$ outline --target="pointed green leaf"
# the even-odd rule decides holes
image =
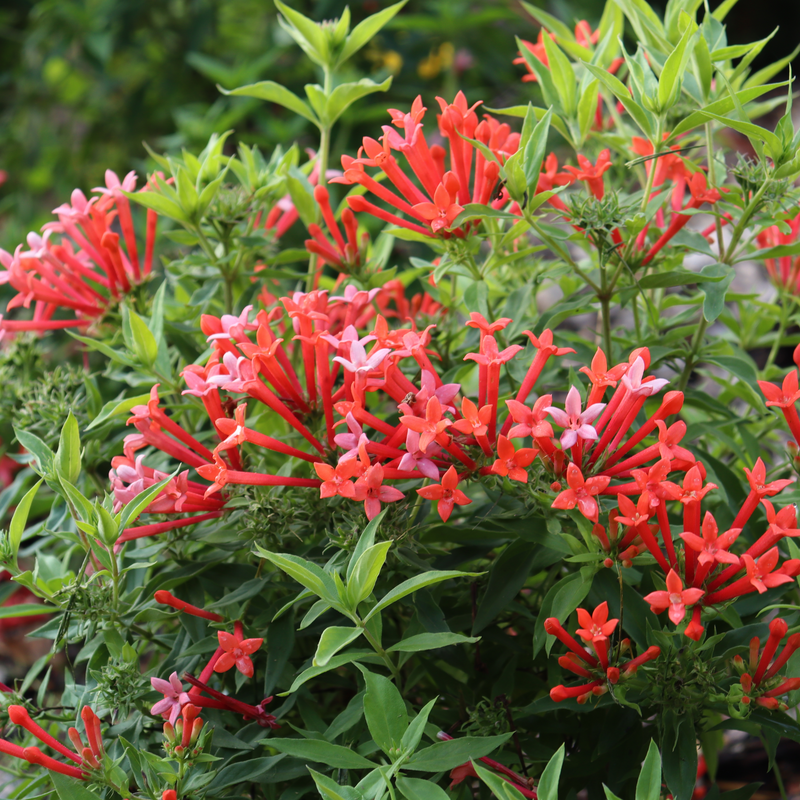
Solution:
[[[355,610],[360,602],[369,597],[373,590],[378,577],[386,559],[392,541],[376,544],[368,548],[360,557],[347,584],[347,598],[351,607]]]
[[[661,792],[661,757],[655,741],[651,740],[648,751],[639,776],[636,787],[635,800],[659,800]]]
[[[360,636],[363,632],[363,628],[357,627],[346,627],[332,626],[325,629],[320,638],[316,652],[313,661],[313,666],[326,666],[333,656]]]
[[[391,85],[393,78],[389,77],[381,83],[376,83],[369,79],[365,78],[356,82],[341,84],[335,88],[328,98],[325,109],[326,124],[331,125],[356,101],[370,94],[387,91]]]
[[[338,769],[372,769],[375,765],[371,762],[351,749],[322,740],[314,739],[280,738],[274,737],[260,740],[261,744],[300,759],[326,764],[330,767]]]
[[[558,800],[558,785],[565,755],[565,746],[563,743],[561,746],[551,758],[540,777],[537,789],[537,795],[540,800]]]
[[[405,770],[433,772],[438,772],[452,769],[472,759],[478,759],[488,755],[507,742],[512,734],[506,733],[501,735],[485,737],[461,737],[447,741],[438,742],[418,751],[405,762],[403,766]]]
[[[447,580],[459,577],[474,577],[482,573],[471,573],[456,571],[431,571],[413,577],[404,581],[386,595],[373,607],[365,618],[365,622],[396,601],[422,588]]]
[[[218,86],[219,90],[225,95],[253,97],[275,103],[288,109],[310,121],[319,127],[319,121],[308,104],[292,92],[279,84],[272,81],[264,81],[240,87],[230,91]]]
[[[57,474],[73,484],[78,480],[81,468],[81,448],[80,435],[77,420],[70,409],[67,419],[62,427],[59,440],[59,445],[56,453],[55,464]]]
[[[10,522],[8,532],[10,548],[15,568],[17,565],[17,556],[19,548],[26,525],[32,502],[44,479],[40,479],[23,497],[17,506]]]

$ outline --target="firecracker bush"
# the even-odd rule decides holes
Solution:
[[[403,9],[399,2],[351,27],[350,14],[318,24],[276,0],[282,24],[322,76],[301,98],[272,80],[235,89],[307,119],[320,133],[314,152],[289,143],[269,154],[220,134],[200,153],[150,154],[156,167],[149,176],[106,174],[105,187],[72,193],[41,232],[0,257],[6,302],[2,318],[2,509],[9,521],[0,545],[2,629],[25,628],[43,655],[0,688],[6,797],[205,799],[444,800],[451,797],[691,799],[719,795],[714,773],[725,729],[760,736],[772,761],[781,736],[800,741],[800,607],[796,469],[800,466],[797,299],[800,294],[800,134],[792,126],[790,56],[754,73],[749,66],[769,41],[728,46],[723,19],[735,0],[710,10],[697,0],[670,0],[663,20],[641,0],[609,0],[597,28],[582,20],[574,28],[529,5],[541,28],[537,41],[516,40],[527,105],[487,110],[479,97],[422,97],[386,112],[356,152],[335,152],[337,123],[353,102],[379,104],[391,81],[353,80],[347,61]],[[729,152],[731,129],[750,142],[752,157]],[[752,121],[775,109],[782,115],[773,131]],[[756,784],[726,796],[748,800]]]

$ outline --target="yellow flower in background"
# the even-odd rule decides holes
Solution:
[[[448,69],[452,66],[455,51],[453,46],[450,42],[445,42],[437,49],[431,52],[429,56],[424,59],[418,64],[417,71],[419,76],[424,79],[429,80],[434,78],[441,72]]]

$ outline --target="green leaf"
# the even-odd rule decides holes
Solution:
[[[49,776],[60,800],[100,800],[99,796],[87,789],[82,782],[55,772],[50,771]]]
[[[387,648],[387,652],[417,652],[435,649],[457,644],[470,644],[479,641],[480,637],[470,637],[459,634],[446,632],[438,633],[424,633],[411,636]]]
[[[353,55],[370,41],[398,12],[406,4],[407,0],[403,0],[366,18],[353,29],[347,37],[335,64],[336,68],[350,59]]]
[[[648,112],[634,100],[627,88],[619,79],[601,67],[584,61],[585,68],[595,76],[619,100],[642,131],[650,140],[654,136]]]
[[[126,414],[131,411],[134,406],[147,404],[150,399],[149,393],[129,398],[111,400],[104,405],[98,414],[86,428],[88,430],[98,427],[112,418]]]
[[[575,74],[570,61],[550,36],[545,36],[543,40],[550,71],[562,108],[568,117],[574,117],[577,110],[577,90]]]
[[[60,610],[56,607],[32,603],[25,603],[21,604],[9,605],[0,606],[0,619],[19,617],[26,617],[43,615]]]
[[[288,23],[279,17],[279,21],[311,59],[321,66],[328,66],[329,52],[327,37],[322,27],[312,20],[278,0],[275,0],[275,5]]]
[[[226,90],[220,86],[216,87],[225,95],[253,97],[275,103],[288,109],[310,121],[320,128],[320,122],[308,104],[292,92],[281,85],[272,81],[264,81],[240,87],[233,90]]]
[[[507,742],[512,734],[506,733],[501,735],[486,737],[464,737],[436,743],[418,751],[403,764],[404,769],[413,771],[436,772],[450,770],[473,759],[478,759],[488,755]]]
[[[353,610],[357,609],[358,604],[370,596],[373,590],[378,577],[387,557],[388,550],[393,542],[389,541],[373,545],[365,550],[359,558],[348,581],[347,588],[347,597]]]
[[[537,788],[537,795],[540,800],[558,800],[558,785],[565,754],[565,745],[563,744],[550,759],[541,776]]]
[[[568,41],[574,41],[574,34],[568,26],[555,17],[533,5],[522,0],[521,5],[544,29],[555,34],[559,37]]]
[[[33,455],[38,466],[38,471],[42,474],[46,474],[52,472],[54,463],[55,455],[45,442],[35,435],[15,426],[14,431],[16,437],[19,442],[27,451]]]
[[[422,588],[451,579],[461,577],[475,577],[482,573],[471,573],[456,571],[429,571],[413,577],[404,581],[389,592],[370,611],[364,619],[365,622],[384,609],[398,600]]]
[[[137,495],[130,501],[126,505],[118,514],[120,534],[143,513],[146,508],[158,494],[177,474],[178,469],[173,474],[159,482],[149,487]]]
[[[698,272],[682,269],[670,271],[653,273],[645,276],[639,280],[639,286],[643,289],[665,288],[670,287],[722,281],[724,276],[712,273]]]
[[[701,274],[716,280],[716,282],[702,288],[705,297],[703,307],[703,317],[708,322],[712,322],[718,318],[724,309],[725,297],[728,289],[736,274],[734,269],[728,265],[718,264],[712,264],[702,267]]]
[[[184,212],[180,204],[158,192],[159,191],[149,190],[145,192],[129,192],[123,191],[123,194],[130,200],[136,203],[154,211],[159,214],[184,224],[189,222],[189,218]]]
[[[339,784],[329,777],[321,774],[310,768],[308,770],[312,777],[323,800],[363,800],[363,794],[355,787]]]
[[[423,707],[413,721],[411,722],[403,735],[401,742],[401,750],[406,754],[410,754],[415,751],[421,739],[431,711],[436,703],[437,698],[434,698]]]
[[[331,577],[315,564],[293,555],[273,553],[256,545],[255,550],[258,555],[265,558],[306,588],[313,592],[319,597],[325,600],[332,606],[336,607],[340,605],[335,586]]]
[[[391,86],[392,78],[390,77],[379,84],[365,78],[356,82],[341,84],[335,88],[328,98],[325,108],[325,121],[327,125],[333,125],[349,106],[363,97],[376,92],[386,92]]]
[[[351,663],[356,663],[360,661],[371,661],[379,663],[383,663],[373,650],[353,650],[333,657],[325,666],[308,668],[295,678],[290,688],[279,696],[290,695],[306,682],[324,673]]]
[[[776,135],[767,129],[753,123],[727,117],[706,110],[702,112],[705,117],[715,120],[745,135],[750,141],[752,145],[755,140],[759,142],[763,141],[767,146],[771,152],[777,154],[782,152],[783,148],[780,141]]]
[[[357,627],[346,627],[332,626],[325,629],[320,638],[316,652],[313,661],[313,666],[325,666],[335,654],[358,638],[363,632],[363,628]]]
[[[488,582],[474,619],[472,630],[473,635],[481,631],[516,597],[527,579],[538,548],[529,542],[519,539],[510,544],[494,561],[489,571]]]
[[[689,25],[680,40],[664,64],[658,83],[658,102],[661,113],[665,112],[676,103],[680,95],[683,77],[690,56],[694,48],[695,32]]]
[[[406,800],[450,800],[450,795],[443,789],[435,783],[431,781],[416,778],[398,777],[396,780],[397,787]]]
[[[525,797],[518,789],[509,782],[499,777],[496,773],[492,772],[481,765],[477,760],[472,760],[472,765],[480,779],[488,786],[490,790],[497,800],[520,800]]]
[[[158,346],[155,338],[141,317],[134,311],[123,305],[122,310],[123,317],[127,316],[130,326],[132,340],[133,350],[140,362],[148,367],[152,367],[158,355]]]
[[[368,523],[361,535],[358,542],[355,547],[348,563],[346,574],[346,581],[349,583],[354,569],[362,554],[375,543],[375,537],[379,527],[389,508],[386,508],[375,517]]]
[[[259,743],[277,750],[282,753],[309,761],[326,764],[330,767],[340,769],[372,769],[375,765],[371,762],[351,749],[322,740],[314,739],[280,738],[261,739]]]
[[[43,477],[26,493],[17,506],[15,510],[9,525],[8,533],[10,549],[15,567],[17,566],[17,555],[33,500],[43,481]]]
[[[691,113],[676,126],[667,140],[663,144],[664,148],[671,145],[676,138],[694,128],[704,124],[707,120],[706,114],[711,113],[720,115],[725,114],[734,109],[735,103],[733,96],[729,95],[711,103],[706,106]],[[736,100],[741,104],[745,104],[767,92],[785,85],[784,82],[748,88],[735,93]]]
[[[67,419],[62,427],[59,440],[59,444],[55,459],[56,473],[74,485],[80,475],[81,465],[81,450],[80,435],[77,420],[70,409]]]
[[[643,764],[636,786],[635,800],[659,800],[661,792],[661,757],[655,741],[651,740],[646,758]]]
[[[358,665],[365,679],[366,691],[364,702],[364,712],[370,734],[377,745],[394,761],[398,756],[400,744],[408,727],[408,717],[405,704],[398,690],[389,679],[375,674]]]
[[[663,772],[666,783],[675,800],[690,800],[696,783],[697,767],[697,754],[696,739],[693,721],[689,714],[679,716],[673,710],[665,711],[663,719],[663,739],[661,745],[661,754],[663,762]]]

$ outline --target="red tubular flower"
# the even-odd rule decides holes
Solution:
[[[159,590],[154,593],[154,598],[158,603],[170,606],[180,612],[187,613],[194,616],[206,619],[210,621],[219,622],[223,622],[223,617],[216,613],[207,611],[179,599],[166,590]]]
[[[588,652],[565,630],[557,618],[553,617],[545,619],[544,628],[547,633],[556,637],[564,644],[577,656],[590,666],[593,667],[597,666],[598,660]]]
[[[652,612],[659,614],[668,609],[670,619],[676,626],[685,618],[686,607],[695,605],[705,593],[703,590],[695,588],[684,589],[682,581],[674,570],[670,570],[666,579],[667,591],[656,591],[649,594],[643,599],[650,604]]]
[[[573,174],[576,180],[586,181],[588,188],[595,198],[599,200],[603,199],[604,195],[604,187],[603,176],[606,171],[611,168],[610,149],[604,149],[599,155],[597,162],[593,165],[587,158],[580,154],[577,157],[580,166],[578,168],[568,165],[564,168]]]
[[[11,705],[6,708],[11,722],[22,727],[42,742],[76,763],[81,764],[81,758],[53,737],[31,719],[27,709],[19,705]]]
[[[472,502],[457,486],[460,478],[452,465],[443,476],[440,484],[427,486],[417,489],[417,493],[424,498],[433,501],[437,501],[437,510],[443,522],[448,520],[452,512],[454,505],[466,505]]]
[[[186,672],[182,678],[200,691],[192,696],[192,704],[196,706],[221,709],[242,715],[245,721],[254,720],[262,727],[269,727],[273,729],[280,727],[274,715],[266,713],[266,706],[273,700],[272,696],[266,698],[256,706],[245,703],[230,696],[217,691]],[[212,699],[203,697],[199,692],[206,692]]]
[[[756,686],[760,684],[774,655],[781,641],[788,631],[788,626],[784,619],[776,618],[769,623],[769,636],[762,653],[755,672],[753,676],[753,681]]]
[[[800,389],[798,385],[798,370],[792,370],[786,375],[780,388],[768,382],[757,381],[762,392],[767,399],[766,406],[780,408],[786,420],[788,426],[796,442],[800,442],[800,417],[795,406],[796,401],[800,398]]]
[[[414,102],[410,113],[390,109],[393,124],[403,130],[403,136],[390,126],[384,126],[381,142],[365,136],[357,159],[342,156],[343,177],[331,181],[364,186],[372,195],[417,222],[411,222],[381,208],[363,196],[349,196],[346,201],[353,211],[364,211],[384,220],[430,236],[466,236],[471,226],[448,231],[464,205],[470,202],[485,204],[489,202],[499,177],[499,166],[473,147],[467,140],[476,138],[486,144],[501,163],[517,149],[519,136],[487,116],[484,122],[479,122],[474,106],[470,107],[460,91],[451,105],[437,97],[440,106],[439,129],[449,148],[449,171],[445,166],[447,152],[439,146],[428,147],[422,123],[426,110],[419,97]],[[378,168],[383,171],[395,191],[377,181],[366,172],[365,167]],[[421,188],[404,172],[394,152],[402,154]]]
[[[73,191],[71,202],[54,209],[60,221],[45,224],[43,237],[31,232],[28,237],[29,251],[23,251],[20,244],[13,256],[0,250],[0,261],[7,271],[0,271],[0,283],[8,283],[19,293],[8,303],[7,310],[22,306],[28,308],[34,303],[34,311],[32,320],[4,320],[0,314],[0,331],[30,330],[39,332],[68,327],[85,327],[98,322],[121,296],[148,277],[151,270],[156,217],[154,212],[148,212],[147,236],[144,266],[139,260],[135,233],[129,203],[123,192],[135,190],[136,174],[131,172],[121,182],[110,169],[106,174],[106,188],[93,189],[101,195],[88,200],[80,190]],[[119,235],[109,230],[115,219],[119,220],[125,249],[121,248]],[[52,319],[60,309],[74,315],[66,319]],[[53,233],[62,235],[59,243],[50,242]]]
[[[716,189],[708,189],[706,176],[701,172],[697,172],[689,179],[688,184],[692,197],[684,210],[691,210],[700,208],[705,203],[714,204],[720,199],[721,195]],[[659,251],[688,223],[690,216],[685,214],[675,214],[667,229],[651,248],[642,262],[643,266],[648,264]]]
[[[684,532],[679,535],[688,547],[698,553],[697,560],[699,567],[694,577],[693,586],[702,586],[705,579],[711,570],[718,564],[731,564],[739,567],[739,557],[727,551],[742,531],[738,528],[733,528],[718,536],[718,526],[712,514],[707,511],[702,524],[702,538],[691,532]]]
[[[253,677],[254,670],[252,662],[249,656],[256,652],[263,644],[263,638],[243,639],[243,624],[238,620],[234,626],[234,634],[221,631],[217,633],[220,646],[224,651],[217,661],[214,667],[214,672],[226,672],[235,665],[240,672],[247,677]]]
[[[27,747],[22,750],[22,757],[30,763],[43,767],[51,771],[81,780],[86,780],[88,776],[86,772],[81,769],[62,763],[53,758],[42,753],[40,749],[36,747]]]
[[[562,702],[568,699],[576,699],[580,702],[583,697],[588,698],[593,692],[593,690],[601,686],[601,681],[596,680],[586,684],[569,687],[562,685],[554,686],[550,691],[550,697],[555,702]]]

